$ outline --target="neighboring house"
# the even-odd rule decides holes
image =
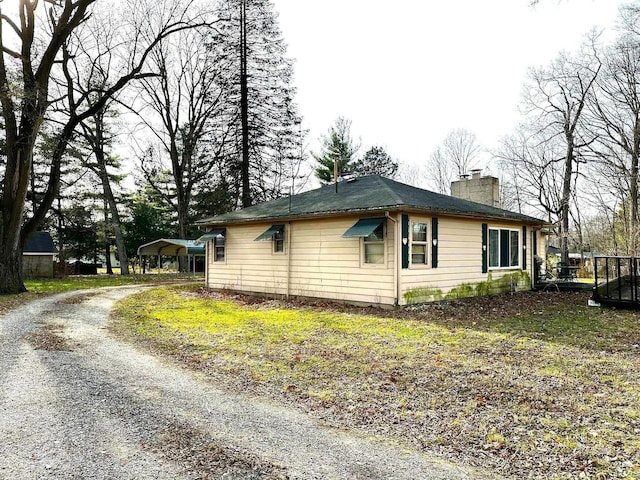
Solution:
[[[520,289],[531,289],[534,255],[544,255],[543,221],[532,217],[465,200],[420,189],[385,178],[372,175],[264,203],[196,222],[208,232],[199,239],[206,242],[206,286],[210,288],[282,296],[312,297],[369,304],[398,305]]]
[[[54,257],[57,253],[51,235],[47,232],[35,232],[27,241],[23,253],[23,274],[26,278],[53,277],[54,271]]]

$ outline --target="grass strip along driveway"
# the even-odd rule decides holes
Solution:
[[[113,328],[212,376],[215,382],[230,389],[264,397],[300,409],[336,426],[354,428],[410,447],[440,454],[450,460],[491,469],[497,474],[515,478],[640,478],[640,316],[635,312],[587,308],[585,294],[533,293],[466,299],[387,311],[330,305],[311,305],[213,293],[191,287],[156,289],[125,299],[118,307]]]
[[[62,278],[44,278],[25,281],[26,293],[7,295],[0,295],[0,314],[24,304],[41,296],[75,290],[122,286],[127,285],[172,283],[190,281],[201,282],[202,278],[189,275],[172,274],[142,274],[120,275],[85,275],[69,276]]]

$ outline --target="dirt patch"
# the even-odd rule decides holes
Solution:
[[[147,446],[152,451],[184,466],[185,473],[202,480],[217,480],[221,478],[244,480],[284,480],[290,478],[283,467],[270,464],[247,452],[240,451],[216,441],[207,434],[185,424],[174,423],[161,433],[157,441]]]
[[[60,301],[61,304],[73,305],[80,304],[94,297],[100,293],[98,292],[91,292],[86,294],[71,296],[73,297],[66,298]]]
[[[73,348],[62,334],[63,330],[63,325],[46,324],[42,326],[40,330],[31,334],[26,339],[35,350],[55,351],[73,351]]]

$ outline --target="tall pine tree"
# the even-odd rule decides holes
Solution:
[[[286,47],[277,22],[277,15],[270,0],[222,0],[220,6],[220,18],[226,18],[211,41],[221,58],[231,66],[229,84],[233,88],[230,98],[231,117],[233,121],[233,141],[227,150],[230,180],[238,205],[245,207],[253,203],[280,197],[288,193],[293,183],[300,178],[300,165],[304,162],[303,141],[306,132],[301,127],[301,118],[294,100],[295,89],[292,84],[293,69],[291,60],[286,57]]]

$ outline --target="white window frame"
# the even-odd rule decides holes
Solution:
[[[488,227],[487,250],[487,265],[489,270],[512,270],[521,268],[522,258],[521,259],[522,243],[521,232],[519,229],[499,227]],[[508,244],[509,252],[509,266],[501,266],[502,247],[501,243],[502,239],[501,231],[509,231],[509,246]],[[498,266],[491,266],[491,244],[492,246],[491,235],[492,231],[498,231],[498,247],[497,254]],[[516,249],[517,253],[517,264],[513,265],[511,263],[513,253],[511,249],[511,239],[512,233],[516,233],[518,240]]]
[[[387,268],[387,232],[386,221],[381,224],[383,232],[382,241],[367,241],[367,237],[362,237],[360,242],[361,248],[361,267],[370,268]],[[379,263],[366,263],[366,249],[367,245],[376,245],[381,243],[383,246],[383,262]]]
[[[275,233],[272,238],[272,254],[277,255],[282,255],[286,254],[286,242],[285,225],[279,233]],[[277,246],[280,241],[282,242],[282,250],[278,251]],[[281,238],[278,238],[280,234]]]
[[[218,235],[211,240],[212,246],[213,259],[213,263],[222,264],[226,263],[227,257],[226,244],[227,240],[226,236],[222,235]],[[223,257],[221,260],[218,260],[217,255],[217,249],[222,247]],[[223,240],[222,245],[217,245],[216,242],[220,236]]]
[[[430,254],[429,250],[430,240],[430,236],[429,221],[426,219],[415,219],[411,218],[410,221],[410,234],[409,257],[409,261],[410,267],[418,268],[422,268],[430,266],[429,260]],[[424,245],[425,249],[425,259],[424,263],[413,263],[413,244],[418,245]],[[414,224],[424,224],[426,229],[425,241],[419,240],[417,241],[413,239],[414,231]]]

